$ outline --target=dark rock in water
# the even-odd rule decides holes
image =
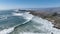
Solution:
[[[55,28],[60,29],[60,27],[56,26],[52,26]]]
[[[53,34],[53,33],[54,32],[50,33]]]

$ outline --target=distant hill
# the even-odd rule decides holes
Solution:
[[[30,8],[27,10],[32,10],[42,12],[60,12],[60,7],[54,7],[52,8]]]

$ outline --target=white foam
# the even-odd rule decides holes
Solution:
[[[30,12],[25,12],[23,15],[24,19],[32,19],[30,18],[35,17],[31,14],[28,13]]]
[[[7,16],[3,16],[5,15],[1,16],[0,15],[0,20],[4,20],[7,19]]]
[[[22,16],[24,14],[22,13],[12,13],[13,16]]]
[[[38,33],[26,32],[20,32],[20,34],[52,34],[50,33]]]
[[[42,26],[34,26],[35,28],[40,29],[43,31],[49,30],[47,32],[48,34],[48,32],[52,33],[53,31],[53,34],[60,34],[60,30],[52,27],[55,26],[51,23],[53,22],[48,21],[48,20],[37,17],[36,16],[33,20],[32,18],[33,21],[39,24],[42,24]]]
[[[28,16],[24,18],[28,20],[22,24],[24,24],[30,21],[34,16],[32,15],[31,14],[29,18]]]
[[[14,27],[6,29],[5,29],[1,31],[0,30],[0,34],[8,34],[14,30]]]

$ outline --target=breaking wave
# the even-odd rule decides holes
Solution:
[[[8,34],[14,30],[14,27],[6,29],[5,29],[1,31],[0,30],[0,34]]]

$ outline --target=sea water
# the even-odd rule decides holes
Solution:
[[[60,30],[52,27],[55,25],[51,24],[53,23],[45,19],[43,19],[40,17],[35,16],[31,14],[29,14],[29,12],[16,11],[10,10],[12,11],[8,10],[10,11],[2,11],[4,12],[0,11],[0,34],[60,34]]]

